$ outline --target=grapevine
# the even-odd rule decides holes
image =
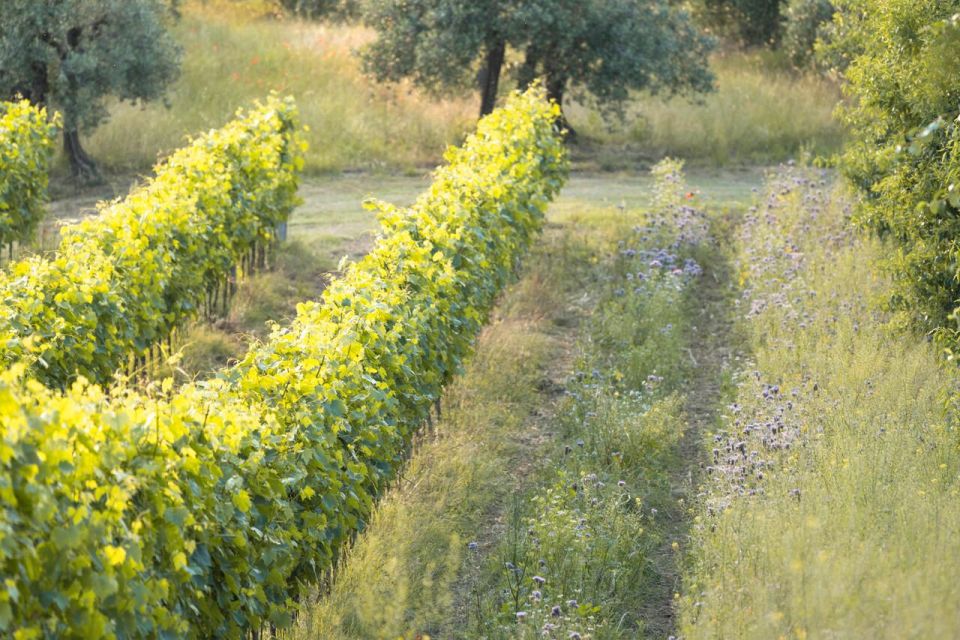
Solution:
[[[564,147],[555,125],[558,109],[530,90],[484,119],[461,148],[450,150],[431,187],[409,209],[379,206],[383,230],[373,250],[330,286],[319,301],[301,303],[295,320],[213,379],[173,390],[170,380],[141,392],[120,387],[108,391],[80,379],[61,392],[32,380],[25,362],[0,375],[0,563],[7,587],[0,591],[0,632],[32,637],[239,637],[263,623],[288,625],[297,602],[332,565],[344,543],[365,526],[375,499],[395,473],[413,436],[446,383],[460,369],[501,290],[514,278],[519,261],[541,227],[545,207],[562,185],[566,169]]]

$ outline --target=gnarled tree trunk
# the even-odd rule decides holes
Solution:
[[[485,63],[480,75],[481,92],[482,94],[481,101],[480,118],[492,112],[496,105],[500,77],[505,55],[506,44],[502,40],[491,45],[487,52]]]
[[[90,156],[86,153],[81,144],[79,136],[79,132],[75,129],[69,130],[65,128],[63,132],[63,139],[64,151],[69,160],[73,176],[78,180],[89,181],[98,181],[102,179],[96,164]]]
[[[567,78],[553,75],[548,75],[546,83],[547,94],[547,98],[557,103],[561,110],[560,117],[558,123],[562,129],[566,131],[566,139],[573,140],[578,135],[567,119],[563,108]]]

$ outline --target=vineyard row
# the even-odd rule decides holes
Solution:
[[[564,147],[554,123],[559,111],[538,90],[511,97],[505,106],[483,120],[461,148],[450,149],[430,188],[408,209],[379,205],[383,230],[373,250],[327,288],[320,301],[300,304],[295,321],[211,380],[173,390],[170,381],[139,391],[75,383],[63,393],[32,380],[24,362],[0,375],[0,420],[5,425],[0,442],[0,567],[7,583],[0,591],[0,631],[22,637],[239,637],[264,623],[287,625],[301,597],[332,567],[339,549],[367,521],[374,500],[391,478],[441,389],[460,369],[501,290],[515,277],[518,263],[541,227],[545,207],[562,185],[566,171]]]
[[[235,284],[237,266],[248,254],[273,242],[277,227],[286,220],[297,202],[298,179],[304,146],[298,135],[296,108],[292,101],[272,98],[220,128],[197,138],[158,166],[155,177],[120,201],[105,205],[99,214],[65,229],[55,257],[33,256],[12,264],[0,276],[0,364],[29,363],[32,375],[49,386],[64,388],[79,376],[103,384],[199,314],[206,300]]]
[[[45,109],[35,107],[26,101],[0,102],[0,250],[29,239],[42,219],[48,183],[48,167],[53,148],[58,119],[48,119]]]

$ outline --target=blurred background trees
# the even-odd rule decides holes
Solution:
[[[562,105],[569,90],[575,90],[606,107],[616,108],[629,97],[630,91],[645,90],[670,93],[708,91],[713,81],[707,58],[713,42],[698,31],[689,14],[661,0],[425,0],[414,3],[404,0],[367,1],[363,9],[363,18],[377,33],[377,39],[365,47],[362,54],[366,69],[380,81],[398,81],[407,78],[435,93],[463,90],[477,83],[481,93],[481,116],[493,109],[503,71],[508,66],[516,70],[515,79],[520,88],[543,77],[550,97]],[[512,62],[508,51],[516,52]]]
[[[782,10],[786,0],[698,0],[695,4],[697,15],[702,24],[728,39],[746,46],[762,46],[776,44],[780,39],[782,23]]]
[[[843,28],[829,19],[835,9],[831,0],[782,0],[777,21],[769,19],[769,4],[730,0],[129,0],[4,0],[0,2],[0,95],[20,94],[64,112],[68,126],[62,160],[78,175],[96,174],[95,156],[106,173],[148,169],[159,156],[179,146],[185,133],[219,125],[241,105],[271,90],[297,95],[311,131],[310,165],[324,168],[426,165],[444,145],[457,140],[479,111],[488,112],[505,91],[541,78],[584,143],[580,148],[601,166],[623,166],[672,153],[717,165],[785,158],[802,148],[829,153],[841,144],[840,128],[830,114],[847,53],[828,44]],[[742,36],[766,19],[766,37]]]
[[[836,8],[831,0],[788,0],[783,11],[783,31],[781,44],[784,51],[796,68],[806,68],[815,63],[814,51],[817,41],[829,40],[832,36],[832,21]]]
[[[360,12],[359,0],[277,0],[280,9],[288,14],[307,19],[324,19],[347,20],[358,17]]]

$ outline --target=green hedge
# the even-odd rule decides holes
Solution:
[[[540,228],[547,203],[562,185],[566,169],[564,147],[554,124],[559,111],[536,92],[512,96],[506,105],[483,120],[461,148],[450,150],[431,187],[409,210],[381,206],[383,231],[373,250],[326,290],[321,301],[301,304],[295,321],[213,380],[172,391],[169,382],[142,393],[75,384],[62,394],[25,378],[25,364],[0,375],[0,569],[7,583],[0,590],[0,633],[59,638],[142,637],[237,637],[266,621],[287,625],[300,597],[329,570],[341,545],[365,525],[373,503],[403,459],[405,449],[447,380],[459,370],[503,287],[514,277],[519,261]]]
[[[106,205],[99,215],[66,229],[55,258],[35,256],[12,265],[0,278],[0,363],[8,364],[24,359],[34,364],[33,373],[46,384],[63,387],[79,376],[106,383],[134,357],[141,356],[188,319],[193,318],[210,290],[220,287],[239,260],[257,244],[269,242],[277,225],[285,220],[297,202],[298,173],[302,166],[303,144],[298,137],[295,107],[291,101],[272,98],[221,128],[198,138],[160,165],[153,179],[121,201]]]
[[[839,13],[835,21],[836,37],[826,52],[849,63],[845,71],[847,100],[840,112],[851,134],[842,162],[844,173],[863,194],[853,219],[891,243],[885,263],[896,282],[889,302],[913,321],[916,326],[939,337],[950,355],[960,353],[960,182],[960,131],[957,124],[960,101],[960,0],[835,0]]]
[[[47,193],[49,164],[53,149],[57,123],[48,119],[45,109],[34,107],[24,100],[15,102],[0,102],[0,247],[26,241],[31,237],[45,213],[44,203]]]

